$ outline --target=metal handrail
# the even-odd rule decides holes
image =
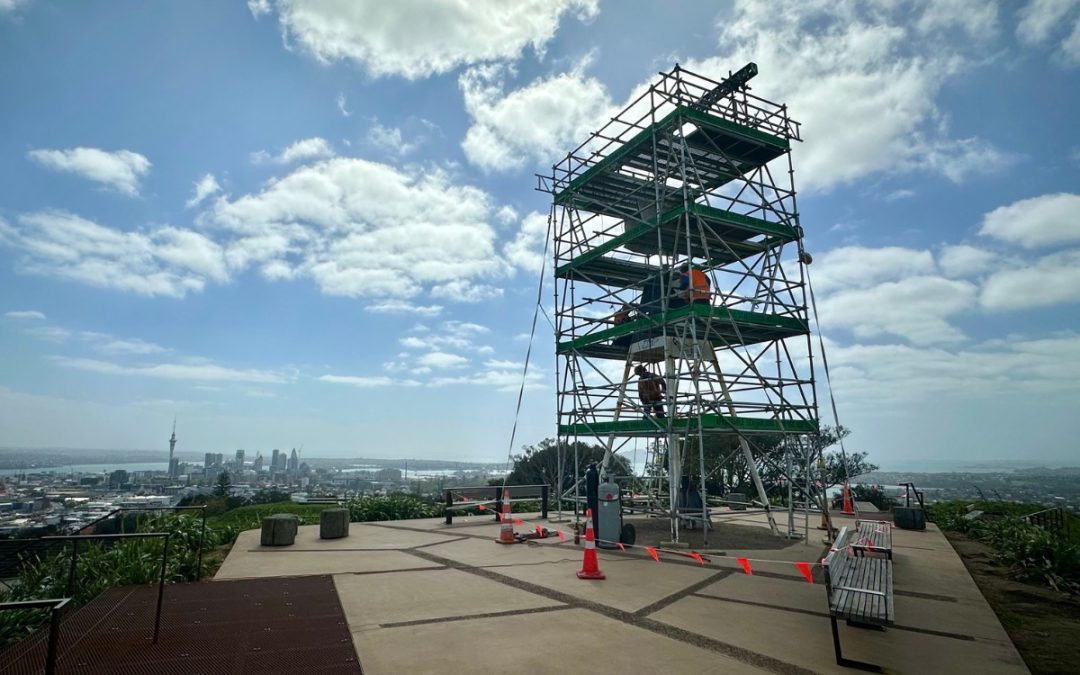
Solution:
[[[0,603],[0,611],[11,610],[49,609],[50,613],[50,624],[46,658],[45,675],[51,675],[55,674],[56,656],[56,650],[59,634],[59,613],[71,601],[71,597],[66,598],[46,599],[4,602]]]
[[[72,555],[68,581],[68,596],[74,595],[74,587],[76,575],[76,565],[78,553],[78,545],[80,541],[130,539],[163,538],[164,540],[158,586],[158,593],[153,640],[154,645],[158,642],[161,614],[163,599],[166,565],[169,547],[170,532],[153,532],[148,533],[111,534],[103,535],[71,535],[42,537],[43,540],[72,541]]]

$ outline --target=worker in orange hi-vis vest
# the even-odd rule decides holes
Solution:
[[[707,275],[701,270],[692,266],[688,263],[684,263],[680,269],[680,278],[679,287],[685,300],[689,303],[709,304],[711,296],[711,284]]]

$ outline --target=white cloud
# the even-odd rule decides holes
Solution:
[[[333,149],[327,141],[319,136],[296,141],[285,148],[279,154],[272,156],[267,152],[261,150],[251,154],[251,162],[257,164],[272,163],[282,165],[314,159],[322,159],[335,156]]]
[[[916,191],[909,189],[898,189],[891,192],[885,197],[886,201],[890,201],[890,202],[913,197],[916,195]]]
[[[1080,242],[1080,194],[1058,193],[1026,199],[995,209],[984,216],[980,234],[1031,249],[1056,244]]]
[[[433,286],[430,292],[432,297],[456,302],[469,303],[477,303],[502,297],[504,289],[483,284],[476,284],[468,280],[459,279]]]
[[[132,339],[120,340],[118,339],[105,342],[97,346],[99,350],[105,353],[115,355],[144,355],[165,353],[169,350],[156,344],[137,339]]]
[[[283,383],[291,381],[293,377],[285,373],[253,369],[242,370],[229,368],[211,363],[165,363],[131,366],[127,366],[111,362],[85,358],[73,358],[57,356],[51,359],[58,366],[103,374],[146,377],[175,380],[244,382],[253,383]]]
[[[269,0],[247,0],[247,5],[254,18],[258,19],[263,16],[268,14],[273,10]]]
[[[952,138],[934,100],[948,81],[988,56],[997,22],[995,11],[981,2],[939,2],[919,0],[897,3],[867,3],[826,0],[808,0],[778,4],[769,0],[743,0],[736,3],[733,16],[725,16],[719,25],[721,54],[713,58],[684,62],[686,69],[716,78],[725,77],[729,69],[754,60],[762,73],[754,82],[755,94],[787,104],[794,118],[801,122],[804,141],[794,149],[802,189],[825,191],[873,174],[888,174],[930,169],[958,182],[971,174],[1003,167],[1012,159],[979,138]]]
[[[207,173],[194,184],[192,197],[185,202],[185,207],[189,209],[197,206],[207,198],[221,191],[221,188],[213,174]]]
[[[992,264],[998,259],[998,255],[994,252],[968,245],[947,245],[942,250],[939,256],[939,263],[942,270],[948,277],[970,277],[979,275],[989,270]]]
[[[529,213],[522,219],[520,228],[515,237],[504,245],[503,253],[507,261],[514,266],[527,272],[539,274],[544,262],[543,254],[545,238],[548,232],[548,214],[534,211]]]
[[[935,274],[936,268],[932,255],[929,251],[898,247],[887,247],[873,248],[858,246],[848,246],[830,250],[816,259],[810,271],[815,291],[825,293],[839,288],[866,287],[885,280],[893,280],[909,277]]]
[[[1017,310],[1066,303],[1080,302],[1080,249],[1051,254],[1040,259],[1032,265],[1019,268],[1002,270],[991,275],[984,284],[980,300],[983,306],[992,310]]]
[[[372,313],[393,314],[414,314],[426,316],[435,316],[441,313],[444,308],[440,305],[420,305],[410,302],[398,300],[386,300],[365,306],[365,310]]]
[[[512,369],[494,369],[490,368],[467,375],[457,376],[444,376],[434,378],[429,382],[430,386],[438,387],[447,386],[479,386],[493,389],[497,391],[509,393],[516,393],[522,385],[522,373],[520,367]],[[529,391],[545,388],[544,375],[533,367],[525,378],[525,389]]]
[[[0,221],[0,241],[23,253],[16,263],[16,269],[27,273],[76,281],[103,288],[126,291],[148,296],[160,295],[182,297],[189,292],[202,290],[208,281],[225,282],[229,277],[222,248],[201,233],[161,225],[145,232],[126,232],[106,227],[65,211],[42,211],[19,215],[17,227]]]
[[[1080,10],[1080,0],[1031,0],[1019,13],[1020,20],[1017,26],[1016,33],[1021,42],[1031,45],[1042,45],[1054,38],[1062,40],[1059,46],[1061,60],[1067,65],[1080,65]],[[1068,30],[1068,35],[1061,39],[1061,35]]]
[[[1025,397],[1041,394],[1071,392],[1074,401],[1080,380],[1080,335],[1065,335],[1051,338],[998,340],[985,342],[960,349],[941,347],[915,347],[894,344],[874,345],[828,346],[837,395],[846,408],[865,407],[875,411],[894,410],[896,404],[930,400],[939,410],[953,410],[954,401],[941,397],[948,396],[982,407],[988,400],[1002,400],[1001,392],[1009,392]]]
[[[596,16],[597,0],[520,0],[514,3],[495,0],[472,0],[465,2],[418,1],[406,3],[356,2],[349,0],[325,0],[303,3],[279,0],[274,3],[287,45],[295,42],[323,63],[350,59],[374,76],[396,75],[416,79],[447,72],[459,66],[485,61],[519,58],[527,44],[540,54],[554,35],[563,14],[569,12],[583,20]],[[271,12],[270,3],[259,0],[248,4],[255,18]]]
[[[429,141],[432,134],[438,130],[437,126],[426,119],[410,117],[406,120],[404,128],[383,126],[378,120],[374,119],[366,134],[367,143],[383,152],[399,157],[403,157],[410,154]]]
[[[389,386],[402,383],[392,378],[384,376],[364,377],[366,376],[349,376],[328,374],[316,378],[320,381],[331,383],[348,385],[361,388],[373,388]]]
[[[46,320],[46,314],[36,310],[13,310],[11,311],[5,312],[4,316],[10,318],[18,319],[41,320]]]
[[[461,355],[436,351],[424,354],[415,359],[418,365],[435,369],[450,369],[463,367],[468,364],[469,359]]]
[[[513,72],[503,66],[488,65],[471,68],[458,78],[466,109],[473,121],[462,143],[462,149],[470,162],[485,170],[499,170],[523,167],[528,162],[550,164],[564,155],[581,142],[613,112],[613,105],[602,83],[578,70],[537,80],[520,89],[505,94],[505,80]]]
[[[22,6],[27,4],[30,0],[0,0],[0,15],[8,13],[13,13]]]
[[[966,281],[949,280],[938,277],[918,276],[883,283],[867,288],[840,291],[827,297],[819,302],[822,324],[827,327],[850,327],[858,338],[869,338],[887,334],[900,336],[918,345],[936,344],[963,340],[964,334],[946,321],[949,317],[974,307],[978,291],[975,285]]]
[[[386,165],[354,158],[336,158],[301,168],[269,183],[262,191],[230,200],[221,198],[198,219],[206,227],[218,227],[231,235],[226,254],[232,267],[256,266],[269,278],[310,277],[325,294],[401,301],[418,295],[431,285],[478,278],[488,280],[507,273],[508,267],[496,254],[494,229],[488,222],[493,212],[489,195],[477,188],[455,184],[443,169],[415,167],[402,171]],[[368,308],[373,311],[421,311],[416,304],[380,302]],[[430,306],[423,312],[436,313]]]
[[[347,118],[353,114],[347,109],[347,101],[344,93],[339,93],[336,99],[336,104],[342,116]]]
[[[70,149],[36,149],[28,152],[27,157],[44,167],[57,171],[76,174],[92,181],[98,182],[129,196],[137,196],[139,189],[139,180],[148,173],[152,165],[145,156],[128,150],[122,150],[111,152],[95,148],[78,147]]]

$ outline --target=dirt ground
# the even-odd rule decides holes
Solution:
[[[998,616],[1032,673],[1036,675],[1073,674],[1080,672],[1080,599],[1068,597],[1051,589],[1013,581],[1007,577],[1007,570],[994,560],[993,548],[955,533],[947,533],[947,537],[964,562],[979,588]]]
[[[799,540],[788,540],[775,536],[768,528],[726,522],[722,519],[717,519],[708,534],[708,545],[703,543],[703,532],[700,526],[694,529],[680,528],[680,540],[696,550],[706,550],[715,551],[728,549],[739,550],[779,550],[802,542]],[[634,525],[636,533],[636,543],[640,545],[656,546],[671,540],[669,520],[665,518],[634,518],[625,520]],[[811,533],[811,541],[814,541],[815,529]]]

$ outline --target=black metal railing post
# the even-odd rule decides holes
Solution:
[[[452,490],[448,489],[445,492],[445,525],[453,525],[453,497]]]
[[[55,671],[57,656],[57,649],[59,638],[59,622],[60,610],[68,603],[70,599],[64,599],[50,609],[50,622],[45,670],[45,675],[53,675]]]
[[[68,578],[67,593],[69,597],[74,597],[74,587],[76,576],[76,568],[78,551],[79,539],[73,539],[72,554]]]
[[[170,536],[166,533],[164,537],[164,545],[161,564],[155,622],[153,640],[153,644],[157,644],[159,635],[160,624],[165,580],[167,559],[169,546]]]
[[[202,520],[199,547],[197,558],[197,570],[196,581],[201,581],[201,576],[203,568],[203,552],[205,543],[206,527],[206,511],[204,506],[201,513]]]
[[[541,486],[541,518],[546,519],[548,518],[549,502],[549,496],[550,486],[545,484]]]
[[[60,611],[72,600],[68,598],[0,602],[0,611],[12,610],[13,611],[43,609],[48,609],[50,613],[49,622],[50,622],[44,671],[45,675],[51,675],[55,673],[59,640]]]

